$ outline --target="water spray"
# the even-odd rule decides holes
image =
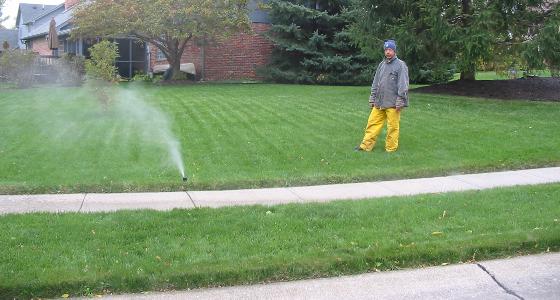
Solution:
[[[178,139],[173,133],[168,119],[165,114],[155,107],[146,102],[138,91],[132,90],[120,90],[119,104],[121,110],[127,114],[135,123],[143,125],[142,129],[143,137],[146,141],[159,144],[167,148],[170,161],[178,170],[181,176],[182,182],[187,182],[188,178],[185,173],[184,164],[181,152],[181,146]],[[149,123],[144,122],[149,119]]]

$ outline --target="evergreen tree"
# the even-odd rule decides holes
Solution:
[[[556,77],[560,77],[560,4],[558,4],[551,9],[544,12],[545,17],[542,26],[537,25],[533,30],[534,34],[529,42],[524,45],[523,57],[527,60],[529,69],[539,69],[548,68],[551,72],[552,76]]]
[[[346,11],[349,0],[322,0],[312,1],[290,0],[271,0],[269,4],[272,26],[267,36],[275,45],[270,64],[259,72],[267,79],[278,82],[300,83],[337,84],[363,84],[371,81],[372,71],[372,65],[369,59],[360,53],[359,49],[353,45],[349,35],[345,30],[350,21],[351,14]]]
[[[537,7],[544,1],[534,0],[499,0],[495,1],[477,0],[422,0],[418,1],[404,0],[390,2],[377,0],[355,0],[354,10],[356,22],[351,27],[352,36],[363,48],[377,51],[382,40],[393,36],[400,45],[399,55],[409,64],[411,80],[426,83],[448,81],[454,72],[460,72],[463,80],[474,80],[477,65],[488,63],[495,66],[502,66],[508,62],[512,64],[512,58],[520,58],[523,42],[527,37],[527,28],[539,20],[541,14]]]

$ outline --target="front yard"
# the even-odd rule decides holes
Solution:
[[[449,174],[560,165],[560,124],[560,103],[520,101],[501,101],[411,93],[411,106],[402,115],[400,149],[394,154],[383,153],[384,135],[373,153],[356,153],[351,150],[360,142],[369,111],[367,101],[370,87],[341,87],[247,84],[233,85],[197,85],[182,87],[149,87],[134,85],[123,85],[114,91],[114,99],[105,113],[89,90],[74,88],[41,88],[26,90],[3,89],[0,95],[0,193],[106,192],[217,189],[304,185],[432,176]],[[169,150],[174,144],[173,137],[177,138],[189,181],[184,183]]]

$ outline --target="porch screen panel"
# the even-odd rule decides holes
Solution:
[[[118,45],[119,55],[117,62],[117,67],[121,76],[122,77],[129,78],[133,77],[136,73],[145,72],[146,70],[146,44],[138,40],[134,39],[126,38],[128,39],[117,39],[116,41]]]

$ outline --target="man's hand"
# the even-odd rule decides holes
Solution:
[[[400,112],[404,106],[404,102],[403,99],[399,98],[397,98],[396,103],[396,107],[395,107],[397,112]]]
[[[372,107],[372,110],[375,106],[376,108],[375,101],[375,95],[371,94],[373,95],[370,95],[369,100],[369,105],[371,109]]]

